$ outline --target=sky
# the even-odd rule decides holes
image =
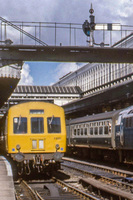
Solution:
[[[39,22],[47,22],[70,23],[79,23],[83,24],[86,19],[89,20],[89,11],[91,3],[92,3],[94,10],[95,19],[96,23],[119,23],[123,25],[133,25],[133,11],[132,13],[133,5],[133,0],[90,0],[92,1],[86,0],[38,0],[40,1],[34,0],[0,0],[0,12],[2,17],[10,21],[16,21]],[[84,64],[80,63],[68,63],[46,62],[25,62],[22,70],[21,77],[22,77],[19,84],[28,85],[51,85],[57,81],[58,79],[71,71],[75,71]],[[60,33],[59,36],[60,40],[65,41],[67,35]],[[86,37],[83,37],[83,35],[79,35],[79,39],[81,42],[86,40]],[[10,33],[10,40],[16,39],[12,37],[14,37],[14,33]],[[49,33],[46,33],[49,45],[51,37],[49,37]]]

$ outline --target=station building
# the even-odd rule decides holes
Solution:
[[[54,86],[32,86],[18,85],[15,89],[8,101],[11,104],[17,104],[18,102],[27,101],[38,100],[50,102],[60,106],[64,106],[63,105],[71,102],[71,101],[79,99],[81,91],[79,87],[75,86],[60,86],[62,87]]]
[[[83,95],[87,95],[91,94],[100,90],[103,90],[107,88],[112,87],[126,81],[132,80],[133,78],[133,64],[123,63],[96,63],[90,63],[73,72],[71,72],[59,79],[59,81],[52,85],[55,86],[79,86],[83,92]],[[132,48],[133,46],[133,33],[131,33],[131,34],[121,40],[113,45],[112,48]]]

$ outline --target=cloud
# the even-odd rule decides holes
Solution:
[[[84,65],[86,64],[79,63],[81,64],[77,63],[62,63],[60,64],[59,64],[53,72],[52,77],[53,75],[53,79],[55,82],[59,80],[59,78],[63,77],[65,75],[70,72],[72,72],[78,69]],[[49,84],[52,85],[52,84],[53,83]]]
[[[19,21],[34,22],[49,22],[74,23],[78,23],[82,24],[86,19],[89,20],[89,15],[90,15],[89,11],[91,2],[87,0],[82,0],[84,1],[78,0],[42,0],[38,1],[34,0],[26,1],[28,0],[4,0],[1,5],[0,10],[1,16],[9,20]],[[132,23],[133,14],[132,10],[133,4],[133,0],[119,0],[115,1],[109,0],[100,0],[100,4],[98,0],[93,0],[94,16],[95,14],[96,23],[120,23],[126,25],[131,25]],[[58,28],[56,33],[57,37],[57,44],[58,46],[61,42],[63,46],[64,45],[69,45],[70,41],[70,29],[62,29]],[[51,28],[50,29],[42,28],[41,31],[41,39],[49,45],[53,45],[55,41],[54,38],[55,30]],[[82,30],[76,30],[76,38],[77,42],[76,45],[86,45],[86,37]],[[13,31],[15,32],[9,34],[10,39],[15,43],[16,39],[19,40],[20,33],[17,33],[17,31]],[[28,28],[24,29],[34,35],[36,30]],[[96,43],[102,42],[99,38],[99,32],[97,32],[97,36],[95,36]],[[71,36],[72,36],[71,40],[74,40],[74,34],[75,34],[74,30],[71,30]],[[39,39],[39,28],[36,27],[37,32],[36,35]],[[27,40],[29,41],[26,36],[26,44],[28,44]],[[74,41],[72,41],[72,45],[74,45]],[[104,37],[102,35],[100,37]],[[14,14],[15,11],[15,16]],[[24,38],[25,40],[25,35]]]
[[[85,0],[38,0],[40,1],[32,0],[29,1],[25,0],[5,0],[1,2],[0,10],[1,16],[10,21],[37,22],[77,23],[83,24],[85,20],[89,20],[89,12],[91,1]],[[133,6],[133,0],[119,0],[115,1],[109,0],[93,0],[92,2],[94,10],[95,20],[96,23],[120,23],[123,25],[132,25],[133,14],[132,10]],[[86,37],[82,30],[71,30],[71,34],[69,29],[63,29],[57,28],[57,37],[56,44],[59,45],[62,43],[62,45],[70,45],[70,34],[71,36],[71,45],[75,45],[75,39],[74,37],[76,33],[76,45],[81,46],[88,45],[86,42]],[[74,63],[63,63],[58,65],[56,69],[51,72],[49,66],[47,69],[51,75],[51,82],[57,81],[58,79],[71,71],[77,70],[80,64]],[[53,45],[55,41],[54,39],[55,35],[55,30],[51,28],[49,30],[45,27],[41,29],[41,39],[49,45]],[[23,67],[22,78],[20,83],[27,84],[33,84],[33,79],[30,74],[29,66],[25,65]],[[105,44],[110,44],[110,39],[112,36],[112,44],[117,41],[121,39],[121,33],[115,32],[112,31],[110,36],[110,32],[106,33]],[[16,31],[11,32],[11,28],[7,26],[7,37],[11,39],[15,43],[19,42],[20,38],[20,33]],[[98,43],[103,42],[104,35],[104,31],[94,31],[95,42]],[[24,30],[34,35],[36,30],[36,37],[39,38],[39,33],[40,27],[32,28],[27,27]],[[24,36],[24,40],[25,44],[29,44],[30,39],[26,36]],[[36,77],[45,76],[40,72],[41,75],[35,74],[34,73],[34,77]],[[122,37],[124,37],[124,34],[129,34],[129,32],[122,31]],[[5,30],[5,26],[3,26],[3,34]]]
[[[28,64],[24,64],[22,68],[21,74],[21,78],[19,84],[20,85],[33,85],[33,78],[30,74],[30,68]]]

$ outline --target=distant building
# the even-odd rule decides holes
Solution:
[[[88,94],[94,92],[98,90],[103,90],[103,89],[108,87],[112,87],[117,84],[119,84],[124,81],[128,81],[129,79],[133,79],[133,64],[129,64],[107,63],[103,64],[99,63],[91,63],[93,64],[88,64],[77,70],[73,72],[69,73],[65,76],[62,77],[59,81],[52,85],[55,86],[79,86],[84,93],[84,94]],[[133,47],[133,33],[131,33],[131,34],[119,41],[112,46],[115,48],[120,48],[118,47],[125,48],[125,47],[129,48]]]
[[[27,101],[35,101],[33,100],[45,101],[53,103],[57,105],[61,106],[70,102],[74,100],[76,100],[80,98],[80,93],[82,92],[79,87],[67,87],[43,86],[32,86],[18,85],[15,89],[8,101],[9,101],[10,105],[13,104],[17,104],[18,102]]]

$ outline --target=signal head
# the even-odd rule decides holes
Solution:
[[[84,32],[87,36],[90,36],[90,24],[87,19],[86,21],[85,19],[84,25],[83,23],[82,28]]]

